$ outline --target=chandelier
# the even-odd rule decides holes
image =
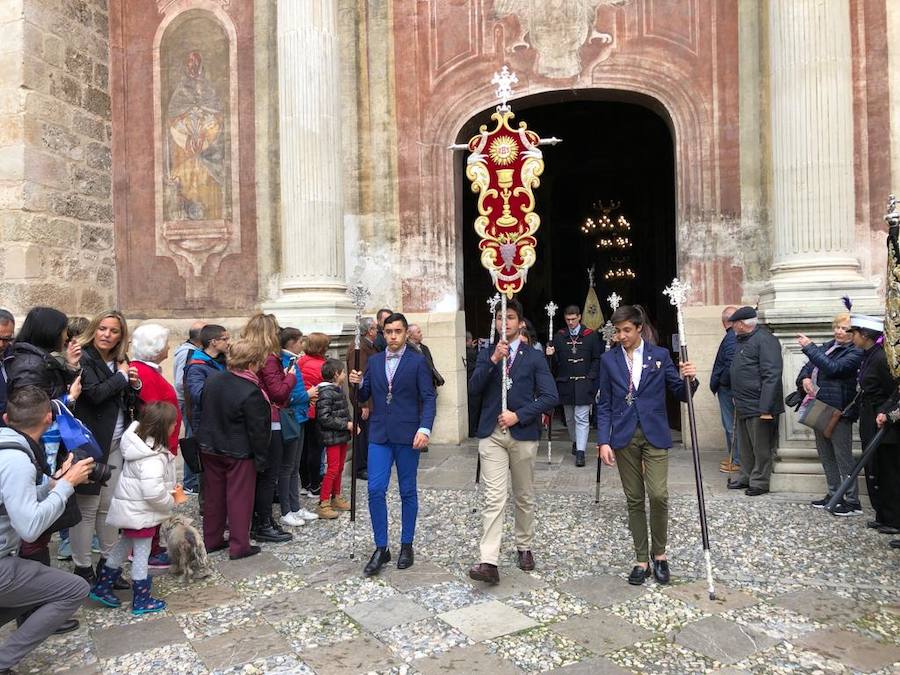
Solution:
[[[586,218],[580,229],[585,236],[594,242],[594,248],[601,253],[607,268],[602,274],[606,281],[629,281],[636,278],[636,274],[632,268],[629,253],[633,246],[631,235],[631,223],[621,210],[621,201],[612,200],[608,203],[599,200],[592,205],[595,215]]]

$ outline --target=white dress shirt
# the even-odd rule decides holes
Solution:
[[[644,343],[642,338],[638,345],[633,352],[631,364],[631,374],[633,386],[633,390],[637,391],[639,387],[643,368],[643,361]],[[629,369],[629,358],[623,347],[623,357],[626,363],[626,369]]]

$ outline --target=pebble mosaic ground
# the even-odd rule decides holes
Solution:
[[[632,587],[624,582],[633,560],[616,471],[604,470],[599,504],[593,503],[594,469],[575,469],[564,443],[556,442],[550,464],[543,455],[535,469],[539,491],[535,553],[537,569],[529,575],[515,568],[515,553],[506,542],[499,586],[490,587],[468,580],[466,570],[476,559],[480,525],[473,482],[474,446],[435,448],[422,459],[415,567],[402,572],[389,565],[379,578],[363,579],[360,572],[371,551],[364,483],[360,483],[360,516],[355,539],[346,517],[296,528],[294,542],[264,546],[261,555],[232,563],[224,552],[211,555],[216,570],[209,578],[185,586],[164,573],[155,576],[155,593],[169,603],[165,613],[135,618],[125,609],[113,610],[87,603],[79,612],[79,631],[50,639],[17,668],[18,673],[318,673],[490,673],[496,675],[553,671],[561,673],[900,673],[900,554],[887,548],[887,537],[865,528],[865,518],[836,518],[808,507],[808,495],[771,495],[751,499],[722,490],[723,477],[715,470],[720,453],[704,454],[704,469],[718,598],[710,602],[701,573],[696,507],[687,452],[674,451],[670,475],[670,547],[673,584]],[[398,542],[399,501],[393,486],[391,542]],[[185,509],[196,513],[196,498]]]

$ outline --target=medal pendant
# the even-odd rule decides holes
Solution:
[[[632,393],[633,392],[628,392],[628,393],[625,398],[625,401],[628,406],[632,406],[634,402],[634,397]]]
[[[511,378],[507,378],[506,387],[507,391],[511,389],[513,384],[513,380]]]
[[[388,405],[392,403],[392,392],[389,391],[386,396],[386,402]]]
[[[572,349],[572,353],[573,355],[577,354],[577,347],[573,345]]]

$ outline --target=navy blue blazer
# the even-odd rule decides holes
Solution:
[[[371,400],[371,411],[369,419],[369,441],[379,444],[412,445],[415,435],[420,427],[432,430],[436,411],[436,393],[434,388],[431,369],[422,355],[407,347],[395,372],[392,387],[392,403],[387,403],[388,384],[385,369],[386,351],[378,352],[369,357],[365,374],[359,390],[359,401]]]
[[[736,349],[737,341],[733,328],[728,328],[719,346],[715,359],[710,379],[710,389],[713,394],[716,394],[720,388],[725,388],[730,389],[731,385],[730,368]]]
[[[667,417],[665,392],[667,388],[682,401],[687,401],[684,382],[673,362],[667,349],[651,345],[645,341],[643,351],[642,373],[639,387],[634,393],[634,405],[628,406],[626,402],[630,378],[622,347],[617,345],[601,357],[599,400],[597,408],[598,445],[609,444],[614,450],[625,448],[631,440],[639,423],[648,442],[654,447],[668,449],[673,445]],[[696,380],[692,390],[696,389]]]
[[[543,353],[520,341],[518,352],[514,358],[510,373],[513,384],[507,393],[507,409],[517,414],[519,422],[508,430],[515,440],[538,440],[540,436],[540,422],[541,414],[550,410],[558,404],[558,395],[556,385]],[[487,438],[493,433],[497,426],[501,408],[502,364],[493,364],[490,359],[494,346],[480,350],[477,359],[475,369],[469,381],[469,391],[472,396],[481,396],[481,414],[476,434],[478,438]]]

